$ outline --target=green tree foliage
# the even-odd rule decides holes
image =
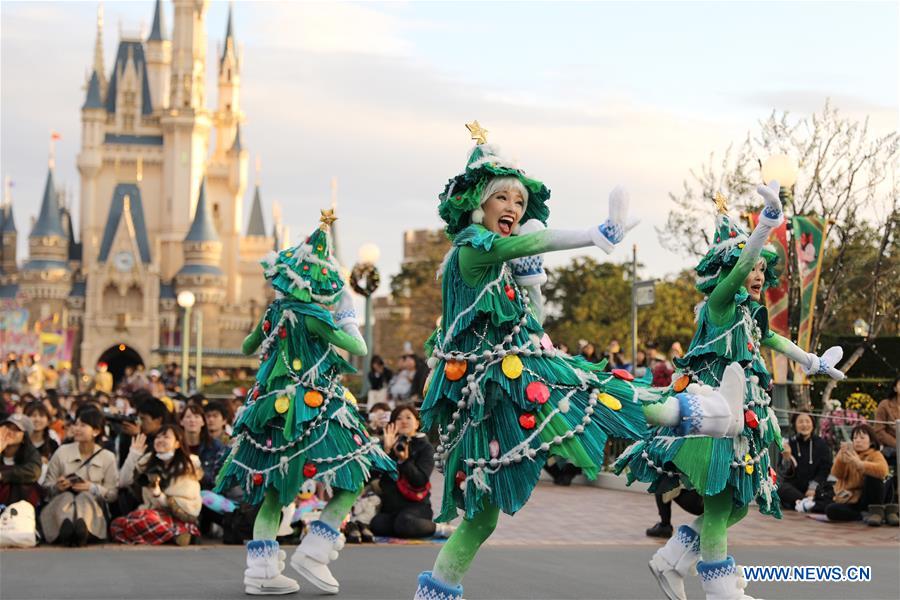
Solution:
[[[569,264],[550,269],[544,292],[549,311],[545,327],[555,343],[565,343],[573,352],[579,339],[589,340],[602,352],[611,339],[619,340],[627,354],[631,344],[631,264],[599,263],[591,257],[576,257]],[[702,297],[694,288],[694,276],[692,271],[685,271],[677,275],[657,282],[655,304],[638,310],[638,326],[639,348],[649,341],[655,341],[663,350],[675,341],[680,341],[685,347],[692,337],[694,329],[694,308]]]

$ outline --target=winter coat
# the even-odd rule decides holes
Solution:
[[[855,466],[844,460],[841,454],[836,455],[831,472],[837,479],[834,487],[835,493],[835,503],[854,504],[861,499],[864,477],[869,476],[882,479],[888,474],[888,465],[882,453],[874,448],[870,448],[858,454],[864,465],[862,471],[858,470]]]

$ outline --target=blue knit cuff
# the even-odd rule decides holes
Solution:
[[[706,582],[735,574],[736,570],[734,560],[732,556],[727,556],[727,558],[721,561],[711,562],[706,562],[702,561],[698,563],[697,568],[698,573],[704,582]]]
[[[700,541],[700,537],[698,533],[690,527],[686,525],[681,525],[678,529],[676,534],[677,536],[677,540],[685,547],[694,552],[699,552]]]
[[[249,556],[255,558],[268,558],[277,555],[279,548],[279,542],[272,540],[252,540],[247,543],[247,551]]]
[[[679,435],[688,435],[696,433],[700,430],[703,416],[701,411],[699,398],[693,394],[684,392],[677,395],[679,403],[680,422],[677,429]]]
[[[461,585],[452,586],[435,579],[431,571],[423,571],[418,578],[418,588],[415,596],[415,600],[458,600],[462,598],[463,589]]]
[[[320,520],[317,520],[309,524],[309,533],[326,539],[331,542],[335,542],[340,535],[338,531],[326,523]]]

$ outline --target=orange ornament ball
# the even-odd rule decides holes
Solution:
[[[322,405],[324,401],[323,395],[319,392],[315,390],[310,390],[305,393],[304,398],[304,402],[308,407],[316,408]]]

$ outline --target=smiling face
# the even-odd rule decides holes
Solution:
[[[758,302],[760,300],[765,279],[766,263],[765,259],[760,258],[757,262],[752,270],[745,280],[744,285],[748,292],[751,299]]]
[[[181,446],[173,430],[169,429],[164,432],[156,436],[154,440],[154,451],[161,454],[171,452]]]
[[[486,197],[481,207],[484,212],[482,224],[489,230],[504,237],[510,236],[523,217],[527,203],[527,192],[518,179],[514,177],[496,178],[487,184],[485,191]]]
[[[72,435],[75,442],[85,443],[94,441],[100,433],[100,430],[96,429],[89,424],[85,423],[79,419],[71,426]]]
[[[418,430],[419,422],[410,410],[402,410],[396,417],[394,422],[397,428],[397,433],[403,435],[412,436],[416,434]]]
[[[795,432],[805,439],[809,437],[813,430],[813,422],[811,416],[807,414],[799,414],[795,421]]]

